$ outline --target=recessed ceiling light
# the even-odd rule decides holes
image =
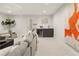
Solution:
[[[49,5],[49,3],[45,3],[45,5]]]
[[[10,10],[8,10],[8,13],[12,13],[12,11]]]
[[[19,5],[14,5],[18,8],[23,8]]]
[[[45,10],[43,10],[43,13],[47,13],[47,11]]]

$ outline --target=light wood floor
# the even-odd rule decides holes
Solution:
[[[50,38],[38,38],[38,49],[36,53],[36,56],[78,56],[79,54],[78,52],[77,52],[69,46],[66,44],[65,43],[65,42],[57,40],[58,39]]]

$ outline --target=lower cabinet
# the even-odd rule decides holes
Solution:
[[[37,33],[39,37],[54,37],[54,29],[52,28],[44,28],[42,29],[37,29]]]

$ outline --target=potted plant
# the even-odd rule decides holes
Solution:
[[[11,36],[12,36],[12,32],[11,29],[12,25],[15,25],[15,20],[12,20],[8,18],[9,19],[5,19],[7,20],[1,22],[2,25],[7,26],[8,26],[8,31],[10,35]]]

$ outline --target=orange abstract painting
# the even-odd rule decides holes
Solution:
[[[68,21],[69,29],[65,29],[65,37],[68,36],[72,37],[72,33],[74,37],[77,41],[77,39],[79,35],[78,29],[77,29],[76,25],[79,19],[79,14],[78,7],[77,3],[74,3],[74,10],[73,14],[69,19]],[[79,24],[78,27],[79,29]]]

